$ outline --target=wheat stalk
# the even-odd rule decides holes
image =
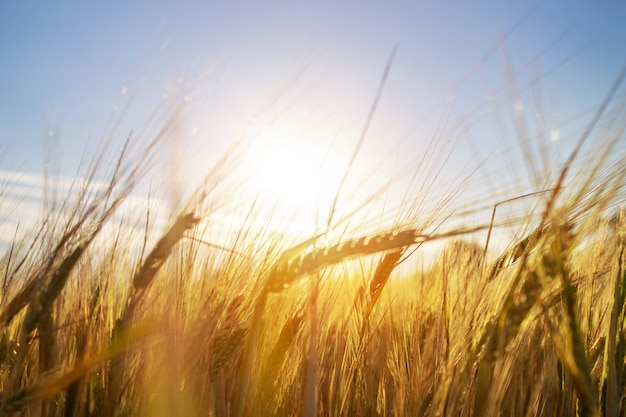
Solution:
[[[170,255],[174,247],[183,237],[185,232],[195,226],[200,220],[192,211],[180,215],[166,233],[162,236],[134,276],[130,293],[128,297],[125,309],[114,325],[110,342],[115,345],[122,334],[127,332],[131,323],[135,316],[135,311],[154,279],[156,275]],[[108,376],[109,414],[113,416],[113,410],[117,405],[123,392],[122,388],[123,356],[111,364]]]

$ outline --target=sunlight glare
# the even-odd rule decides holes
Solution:
[[[300,143],[299,146],[291,145],[274,146],[263,150],[256,154],[253,169],[253,184],[259,193],[284,205],[293,210],[299,210],[312,214],[317,210],[323,210],[329,205],[336,187],[338,171],[324,164],[322,154]]]

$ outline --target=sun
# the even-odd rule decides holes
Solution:
[[[307,224],[309,228],[315,224],[320,225],[329,214],[342,177],[345,173],[346,157],[345,153],[322,126],[307,129],[302,121],[296,118],[296,120],[283,120],[279,123],[268,123],[260,122],[257,128],[250,132],[245,167],[247,187],[257,201],[267,202],[274,211],[271,215],[284,219]]]
[[[334,196],[338,182],[339,170],[325,162],[324,157],[318,148],[304,144],[284,144],[267,147],[257,152],[252,165],[252,182],[259,194],[294,209],[308,211],[322,210],[328,206]]]

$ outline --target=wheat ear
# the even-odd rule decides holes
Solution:
[[[294,256],[281,256],[270,270],[266,288],[268,292],[279,292],[288,287],[295,280],[303,275],[310,274],[322,268],[327,267],[357,256],[370,255],[382,252],[399,250],[403,248],[421,244],[430,241],[463,235],[486,229],[487,225],[473,228],[458,229],[439,234],[424,234],[420,229],[407,229],[398,231],[384,232],[368,235],[330,246],[315,249],[309,252],[300,251]],[[293,253],[294,249],[288,249],[284,254]],[[304,245],[297,245],[298,249]]]

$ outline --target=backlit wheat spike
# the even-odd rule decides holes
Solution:
[[[324,248],[319,248],[288,260],[276,263],[270,272],[268,286],[269,292],[278,292],[288,287],[291,282],[303,275],[311,273],[317,270],[343,261],[353,257],[378,253],[410,246],[431,240],[433,236],[425,235],[416,229],[409,229],[397,232],[387,232],[364,236]]]
[[[373,299],[379,295],[392,272],[399,263],[402,256],[408,248],[405,246],[397,250],[391,251],[385,254],[383,258],[380,261],[376,269],[373,277],[370,283],[370,295]]]
[[[407,245],[402,248],[388,252],[380,260],[371,281],[369,286],[370,292],[370,300],[364,315],[362,325],[359,334],[360,343],[362,343],[364,335],[369,323],[369,318],[374,307],[377,303],[379,299],[383,289],[387,282],[392,272],[399,263],[401,258],[407,249]]]
[[[539,227],[533,231],[524,238],[518,242],[512,247],[506,251],[497,259],[492,267],[488,276],[489,281],[493,280],[497,275],[500,272],[507,267],[519,260],[524,254],[529,252],[534,249],[543,233],[545,233],[545,227]]]

